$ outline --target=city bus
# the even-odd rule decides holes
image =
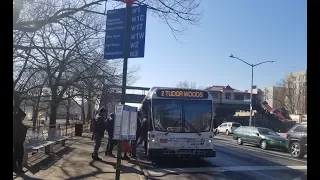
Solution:
[[[213,147],[213,139],[214,135],[213,130],[213,124],[214,110],[212,96],[207,91],[192,89],[174,88],[152,87],[142,102],[142,105],[140,109],[142,116],[147,119],[148,125],[148,133],[147,154],[151,161],[157,161],[159,158],[171,156],[182,158],[191,158],[214,157],[216,156],[216,152]]]

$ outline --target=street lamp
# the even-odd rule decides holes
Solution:
[[[237,59],[239,60],[250,66],[251,66],[251,86],[250,101],[250,115],[249,126],[253,125],[252,124],[252,101],[253,85],[253,68],[256,66],[266,63],[275,63],[275,61],[266,61],[255,64],[251,64],[239,58],[234,56],[232,54],[228,57]]]

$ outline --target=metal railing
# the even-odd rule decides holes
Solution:
[[[73,123],[69,123],[50,125],[43,125],[35,127],[29,126],[31,128],[28,128],[25,141],[24,144],[25,148],[31,148],[29,147],[39,146],[43,144],[47,141],[54,141],[60,139],[64,137],[71,136],[71,137],[75,135],[75,126],[76,122],[71,122]],[[83,124],[83,131],[87,131],[89,129],[89,125],[90,124],[87,123]],[[51,137],[49,137],[49,130],[50,132]]]
[[[39,146],[49,140],[52,141],[60,139],[66,136],[73,136],[74,134],[74,124],[59,124],[57,125],[51,125],[51,127],[54,126],[53,128],[49,128],[49,125],[45,125],[36,127],[34,128],[32,127],[28,128],[25,141],[24,144],[25,148],[27,148],[35,146]],[[49,137],[49,131],[55,131],[50,135],[53,137]]]

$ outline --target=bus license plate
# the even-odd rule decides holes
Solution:
[[[160,143],[167,143],[169,141],[166,139],[160,139]]]

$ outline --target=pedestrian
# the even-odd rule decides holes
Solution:
[[[141,128],[140,139],[138,144],[137,147],[142,144],[143,141],[144,143],[144,148],[146,155],[147,153],[147,146],[148,138],[147,140],[148,136],[148,118],[146,115],[141,123]]]
[[[24,173],[23,170],[23,165],[24,147],[24,142],[26,137],[27,129],[28,127],[23,124],[22,122],[26,116],[25,112],[22,111],[20,107],[17,112],[18,113],[14,114],[13,123],[13,172],[20,173]]]
[[[93,134],[94,132],[94,139],[95,143],[94,147],[94,151],[92,155],[92,159],[95,160],[101,160],[101,159],[98,155],[98,151],[101,145],[102,137],[103,139],[105,128],[105,123],[106,109],[105,107],[101,107],[99,110],[99,113],[96,115],[95,120]]]
[[[136,150],[137,142],[140,136],[141,126],[141,115],[140,111],[138,111],[137,124],[136,129],[137,127],[136,132],[136,139],[132,141],[132,147],[131,154],[130,154],[132,158],[136,158]]]
[[[106,150],[105,155],[111,157],[115,157],[112,153],[112,151],[116,142],[113,138],[114,128],[114,124],[115,114],[113,113],[111,113],[109,117],[109,119],[108,117],[105,123],[106,125],[106,129],[108,133],[108,141]]]
[[[127,156],[127,152],[130,152],[131,148],[131,146],[129,142],[130,141],[123,141],[122,146],[123,149],[122,150],[124,153],[123,157],[120,158],[124,160],[128,160],[131,159]]]
[[[90,127],[90,132],[92,132],[92,140],[94,140],[94,135],[95,121],[96,120],[94,115],[91,120]],[[98,110],[94,112],[97,112],[94,114],[98,114],[100,112]]]

